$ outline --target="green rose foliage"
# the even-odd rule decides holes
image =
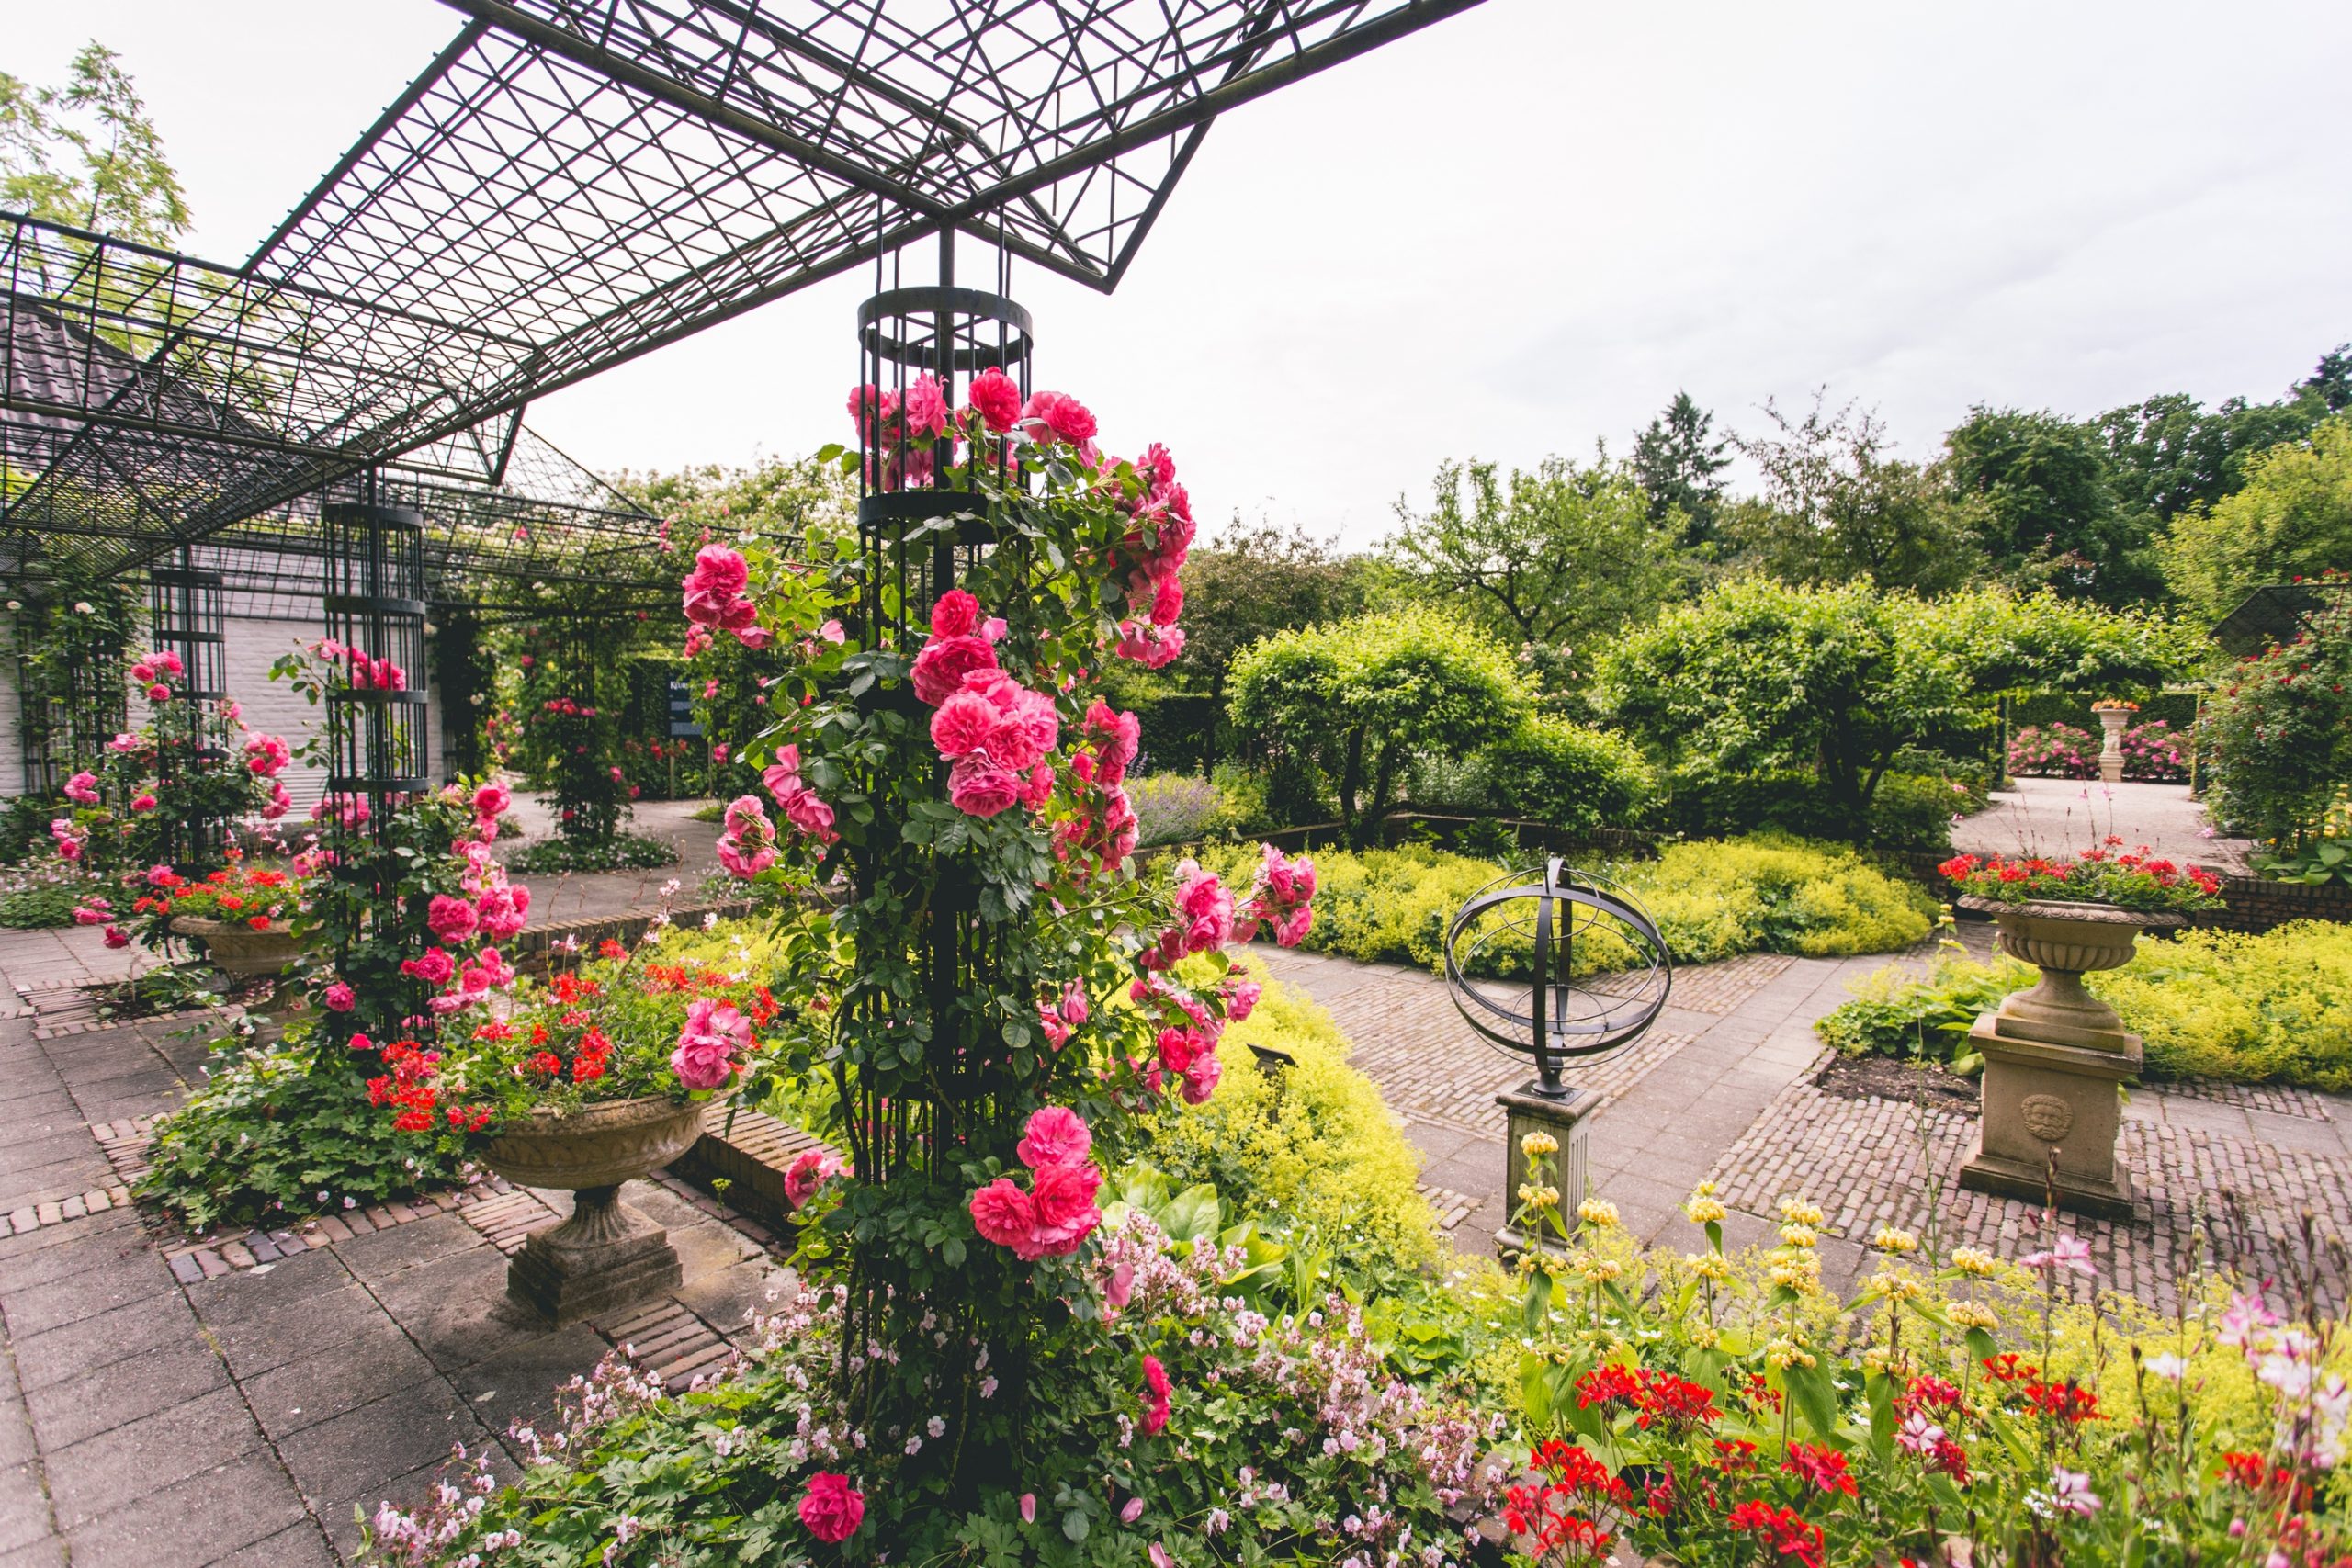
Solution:
[[[2208,709],[2199,734],[2218,818],[2281,852],[2293,851],[2323,834],[2329,808],[2352,779],[2352,594],[2311,616],[2307,630],[2288,644],[2273,646],[2236,666]]]
[[[1238,655],[1230,676],[1230,716],[1248,753],[1273,771],[1300,770],[1320,779],[1334,793],[1348,840],[1359,847],[1374,842],[1412,761],[1423,756],[1467,753],[1510,737],[1532,705],[1532,695],[1509,654],[1469,626],[1435,610],[1417,607],[1283,633]]]

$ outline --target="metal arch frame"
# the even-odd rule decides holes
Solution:
[[[90,564],[124,570],[421,447],[515,414],[529,400],[929,235],[962,232],[1096,289],[1115,288],[1216,115],[1476,5],[1477,0],[1095,0],[1081,9],[1028,0],[973,0],[917,28],[881,0],[448,0],[468,18],[457,36],[246,261],[231,268],[13,218],[7,303],[12,312],[57,312],[128,351],[131,373],[79,379],[62,399],[23,385],[12,358],[0,397],[34,462],[0,483],[0,516],[75,535]],[[104,491],[134,494],[109,517]]]

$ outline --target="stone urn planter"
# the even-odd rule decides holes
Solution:
[[[210,920],[189,916],[179,916],[172,923],[173,931],[203,946],[208,961],[233,980],[242,981],[277,977],[300,954],[300,946],[291,929],[277,924],[257,931],[244,923]]]
[[[2125,760],[2121,743],[2124,731],[2132,715],[2132,710],[2120,708],[2095,708],[2095,713],[2103,728],[2104,737],[2098,761],[2101,781],[2109,785],[2122,782]]]
[[[509,1294],[560,1326],[639,1303],[680,1285],[683,1269],[663,1228],[620,1201],[619,1186],[666,1166],[690,1149],[700,1134],[707,1101],[677,1102],[664,1096],[592,1104],[565,1114],[540,1109],[526,1122],[507,1125],[481,1149],[481,1160],[510,1181],[525,1187],[574,1191],[573,1213],[560,1224],[533,1233],[509,1265]]]
[[[1984,1060],[1979,1146],[1960,1175],[1962,1187],[2040,1202],[2053,1188],[2062,1205],[2098,1215],[2128,1217],[2132,1203],[2128,1173],[2114,1152],[2120,1122],[2118,1086],[2139,1074],[2143,1059],[2141,1037],[2125,1031],[2117,1013],[2084,988],[2082,976],[2128,964],[2141,931],[2180,926],[2185,920],[2177,914],[2120,909],[2108,905],[2055,901],[2012,904],[1963,896],[1959,904],[1994,916],[1999,949],[2041,971],[2038,984],[2006,997],[1998,1009],[1979,1018],[1968,1038]]]

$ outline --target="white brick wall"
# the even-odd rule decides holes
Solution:
[[[0,798],[14,796],[23,792],[22,750],[19,732],[21,715],[17,688],[17,659],[12,639],[0,633]]]

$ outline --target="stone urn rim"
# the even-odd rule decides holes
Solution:
[[[200,939],[220,934],[258,938],[274,936],[291,937],[295,934],[292,926],[273,920],[258,931],[243,920],[218,920],[193,915],[177,915],[173,918],[172,927],[175,932]]]
[[[2180,928],[2188,923],[2188,916],[2176,911],[2127,909],[2111,904],[2077,900],[2031,899],[2013,903],[1975,895],[1963,895],[1955,901],[1960,907],[1995,916],[2019,915],[2041,919],[2157,930]]]
[[[731,1096],[736,1084],[730,1082],[706,1100],[680,1100],[667,1093],[592,1102],[569,1109],[542,1104],[533,1108],[526,1118],[506,1122],[486,1137],[478,1153],[482,1162],[519,1186],[574,1190],[608,1186],[646,1175],[677,1159],[699,1138],[705,1111]]]

